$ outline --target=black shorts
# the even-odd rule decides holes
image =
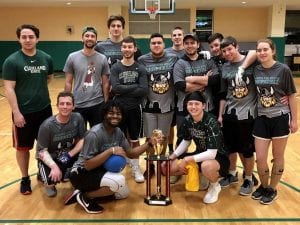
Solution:
[[[24,127],[20,128],[13,125],[13,129],[12,133],[13,137],[13,146],[18,150],[23,151],[27,151],[33,148],[35,139],[37,139],[39,128],[43,121],[49,117],[52,116],[52,111],[51,104],[44,109],[40,111],[27,114],[23,115],[25,119],[26,123]]]
[[[102,178],[107,171],[103,168],[99,167],[89,171],[83,168],[72,169],[70,176],[70,180],[75,189],[78,189],[83,192],[87,192],[97,190],[100,188],[100,185]]]
[[[142,112],[141,107],[138,107],[133,109],[127,110],[125,110],[121,124],[119,126],[122,131],[127,135],[128,134],[130,138],[130,140],[134,140],[136,141],[141,136],[142,130]]]
[[[253,135],[254,137],[268,140],[275,138],[284,138],[288,136],[290,132],[289,126],[290,120],[290,114],[285,114],[280,116],[272,118],[269,118],[265,116],[258,116],[255,120],[253,131]]]
[[[231,154],[237,152],[243,154],[244,158],[248,158],[252,157],[254,152],[255,152],[254,142],[254,138],[252,135],[254,120],[241,121],[235,120],[237,121],[223,121],[223,133],[225,145]]]
[[[230,164],[230,161],[227,155],[225,155],[217,153],[215,160],[219,163],[220,167],[219,172],[220,176],[225,177],[228,173],[229,168]],[[184,157],[193,155],[198,154],[195,152],[189,152],[191,153],[186,153],[182,155],[183,156],[178,158],[183,158],[184,155]],[[199,168],[199,171],[202,172],[201,167],[202,162],[198,162],[200,163],[197,163]]]
[[[101,103],[90,107],[84,108],[76,108],[75,107],[74,112],[79,112],[85,120],[86,126],[88,122],[90,126],[90,128],[97,124],[101,123],[103,121],[103,117],[101,113],[104,102]]]

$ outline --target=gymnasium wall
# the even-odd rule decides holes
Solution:
[[[71,52],[82,48],[81,37],[82,28],[88,25],[96,27],[98,31],[98,40],[104,40],[108,37],[108,33],[106,25],[106,20],[108,16],[108,12],[106,7],[82,7],[78,8],[74,7],[65,7],[61,8],[51,7],[2,7],[0,10],[0,28],[2,32],[0,34],[0,70],[2,70],[2,63],[7,56],[19,48],[15,32],[17,26],[26,23],[32,23],[41,29],[39,48],[46,51],[53,57],[55,70],[62,70],[67,55]],[[219,32],[236,37],[239,42],[253,42],[267,35],[267,8],[216,8],[214,11],[214,31]],[[144,53],[149,52],[148,35],[138,35],[137,41],[140,49]],[[122,7],[122,15],[128,20],[128,7]],[[193,16],[196,14],[192,12],[196,8],[192,8],[191,12],[191,24],[195,24]],[[169,38],[166,38],[166,46],[170,46],[171,42]],[[125,25],[125,35],[128,35],[128,23]],[[68,27],[72,27],[72,32],[68,32]],[[165,37],[171,37],[166,33]]]

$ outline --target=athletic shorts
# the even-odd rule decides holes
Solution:
[[[55,184],[58,182],[53,182],[49,176],[51,171],[51,167],[50,169],[45,163],[40,160],[38,160],[38,168],[39,174],[44,184],[49,185]],[[78,157],[76,157],[68,164],[71,166],[65,166],[59,162],[55,160],[54,160],[56,164],[57,164],[60,169],[62,173],[62,180],[65,176],[65,174],[68,168],[71,168],[73,163],[75,162]]]
[[[138,107],[133,109],[127,110],[125,110],[122,120],[121,124],[119,126],[122,131],[127,135],[128,134],[130,138],[130,140],[132,140],[136,141],[141,136],[142,130],[142,112],[141,107]]]
[[[33,148],[35,139],[37,139],[39,128],[43,121],[49,117],[52,116],[52,111],[51,104],[44,109],[40,111],[27,114],[23,115],[25,119],[26,123],[24,127],[20,128],[13,125],[13,129],[12,133],[13,137],[13,147],[17,150],[23,151],[27,151]]]
[[[254,138],[252,135],[254,120],[247,120],[247,122],[241,121],[235,120],[237,121],[223,121],[223,133],[225,145],[229,151],[229,153],[233,153],[237,152],[243,154],[244,158],[249,158],[253,156],[253,154],[255,151],[254,142]]]
[[[228,173],[230,164],[230,161],[227,155],[219,154],[217,153],[215,160],[219,163],[220,166],[219,173],[221,177],[225,177]],[[186,153],[185,152],[184,157],[193,155],[197,154],[194,152],[190,152],[192,153]],[[198,162],[200,163],[197,163],[199,168],[199,171],[202,172],[201,167],[202,162]],[[179,158],[181,158],[180,156]]]
[[[85,121],[87,127],[87,123],[89,123],[90,128],[97,124],[101,123],[103,121],[103,117],[101,112],[104,104],[104,102],[101,103],[90,107],[82,108],[76,108],[75,107],[74,112],[78,112],[81,114]]]
[[[84,168],[73,168],[71,171],[70,176],[70,180],[72,184],[75,189],[78,189],[83,192],[87,192],[97,190],[100,188],[101,179],[107,171],[103,168],[99,167],[92,170],[88,171]]]
[[[289,127],[290,119],[290,114],[285,114],[277,117],[269,118],[265,116],[258,116],[255,120],[253,131],[253,135],[255,138],[259,138],[268,140],[276,138],[285,138],[289,136],[290,131]]]
[[[169,131],[171,126],[174,111],[171,112],[165,113],[148,113],[144,112],[143,114],[144,130],[145,136],[148,138],[150,138],[154,129],[158,129],[162,130],[163,135],[166,137],[169,135]]]

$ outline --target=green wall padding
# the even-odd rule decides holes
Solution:
[[[54,63],[54,71],[62,71],[67,57],[70,53],[79,50],[83,48],[82,41],[40,41],[37,47],[52,56]],[[17,41],[0,41],[0,64],[1,66],[0,71],[2,71],[2,65],[5,59],[11,54],[21,48]],[[144,54],[150,52],[149,45],[149,39],[145,38],[136,39],[138,47],[142,52]],[[171,39],[166,39],[166,48],[172,45]]]
[[[285,38],[283,37],[269,37],[275,44],[276,48],[276,52],[277,60],[282,63],[284,63],[285,46]]]

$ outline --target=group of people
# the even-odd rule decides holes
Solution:
[[[180,176],[189,173],[187,165],[193,163],[197,165],[207,191],[203,201],[208,204],[216,202],[222,188],[238,182],[236,163],[238,154],[244,168],[243,180],[239,194],[248,195],[264,204],[271,204],[277,197],[277,186],[284,170],[284,152],[289,134],[297,131],[297,112],[295,96],[296,90],[290,68],[275,60],[276,52],[274,44],[270,39],[259,40],[255,50],[242,54],[235,38],[229,36],[225,38],[219,33],[212,34],[208,40],[212,57],[207,59],[207,54],[202,54],[200,42],[196,34],[184,34],[182,27],[175,27],[170,35],[174,46],[165,49],[164,36],[159,33],[151,34],[149,41],[150,52],[142,56],[133,36],[122,37],[125,23],[123,16],[113,15],[106,21],[111,38],[97,43],[97,30],[93,27],[84,27],[82,34],[83,49],[69,54],[64,67],[65,77],[64,90],[57,95],[57,114],[52,116],[52,112],[47,84],[53,76],[53,63],[50,56],[35,47],[39,40],[39,29],[33,25],[25,24],[17,28],[17,37],[22,48],[8,57],[3,64],[3,75],[5,92],[12,111],[13,129],[13,144],[16,149],[16,157],[22,176],[20,192],[25,195],[32,193],[28,171],[30,154],[29,150],[33,148],[36,139],[36,157],[38,161],[38,178],[45,186],[46,195],[53,197],[57,194],[56,183],[69,179],[75,189],[65,200],[66,205],[77,202],[89,213],[100,213],[104,208],[97,203],[98,198],[109,196],[116,200],[128,197],[129,190],[124,176],[121,172],[123,165],[117,171],[109,169],[125,159],[131,167],[133,177],[137,183],[141,183],[155,175],[154,163],[150,165],[150,171],[141,172],[139,156],[145,152],[153,154],[153,145],[158,141],[151,136],[154,129],[161,129],[164,139],[160,140],[165,154],[169,145],[169,157],[171,161],[171,183],[176,183]],[[270,175],[267,159],[269,146],[272,141],[273,165]],[[255,161],[255,152],[260,185],[253,193],[253,188],[258,182],[253,173]],[[110,168],[105,165],[108,160],[113,160],[114,156],[120,156]],[[174,125],[177,125],[177,142],[173,149]],[[197,147],[193,152],[187,151],[192,139]],[[145,143],[140,145],[139,140],[142,136],[146,137]],[[162,172],[166,171],[163,163]]]

